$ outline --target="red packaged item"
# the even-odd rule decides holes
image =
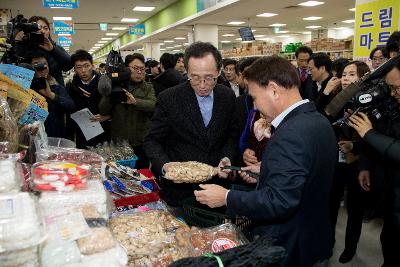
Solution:
[[[70,191],[82,189],[86,188],[86,180],[90,174],[91,165],[85,164],[80,164],[72,162],[62,161],[44,161],[34,164],[32,167],[31,174],[32,172],[32,178],[33,188],[40,191]]]

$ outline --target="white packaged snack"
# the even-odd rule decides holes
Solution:
[[[5,267],[35,267],[39,266],[38,247],[39,246],[32,246],[34,247],[27,248],[20,250],[10,251],[2,253],[0,253],[0,266]]]
[[[13,251],[32,247],[39,244],[43,236],[43,226],[42,221],[37,212],[37,211],[34,199],[26,192],[17,193],[0,194],[0,253],[9,251]]]
[[[44,216],[52,215],[58,211],[63,211],[63,212],[80,210],[85,209],[92,208],[94,213],[99,217],[107,219],[110,211],[110,200],[102,184],[99,180],[88,180],[86,188],[81,190],[69,192],[58,192],[54,191],[46,192],[42,192],[39,201],[39,206]]]
[[[21,184],[21,180],[19,164],[14,160],[12,159],[7,159],[1,160],[0,158],[0,193],[15,192],[21,191],[20,190]]]

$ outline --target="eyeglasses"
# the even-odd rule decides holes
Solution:
[[[145,67],[131,66],[129,66],[129,68],[136,72],[144,72],[145,71]]]
[[[203,78],[202,78],[198,76],[193,76],[189,78],[188,77],[188,81],[192,82],[193,85],[198,85],[202,83],[203,81],[206,85],[210,85],[214,83],[218,78],[219,77],[207,76]]]
[[[83,64],[85,65],[76,65],[75,68],[77,70],[89,69],[92,65],[88,64]]]
[[[376,62],[380,61],[378,62],[382,62],[386,61],[386,58],[382,57],[374,57],[373,56],[372,61]]]

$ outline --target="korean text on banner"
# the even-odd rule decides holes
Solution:
[[[78,8],[78,0],[43,0],[43,7],[48,8],[61,8],[70,9],[74,9]]]
[[[54,34],[58,35],[61,34],[68,34],[70,35],[75,34],[74,28],[74,24],[73,22],[61,21],[55,21],[53,22]]]
[[[129,26],[129,34],[132,35],[145,35],[145,25],[143,24],[138,24],[134,26],[132,25]]]
[[[356,20],[354,42],[354,58],[359,59],[368,58],[371,50],[378,46],[385,46],[388,39],[391,33],[399,29],[399,22],[400,0],[356,0]]]

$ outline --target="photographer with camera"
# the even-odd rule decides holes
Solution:
[[[381,241],[385,267],[392,266],[398,266],[398,251],[400,240],[400,137],[400,115],[395,119],[388,118],[372,123],[369,117],[365,113],[359,112],[352,115],[349,119],[349,125],[355,129],[371,151],[369,159],[371,165],[365,170],[371,170],[377,179],[383,179],[384,183],[384,223],[381,235]],[[385,81],[389,87],[391,92],[391,96],[400,104],[400,57],[396,57],[390,67],[390,71],[386,74]],[[359,180],[361,187],[366,191],[370,191],[372,185],[368,175],[360,175]]]
[[[35,50],[26,55],[29,61],[29,62],[34,68],[36,72],[32,83],[31,88],[45,97],[48,104],[48,110],[49,114],[44,123],[47,135],[50,137],[56,137],[65,138],[65,114],[73,111],[75,106],[73,101],[67,93],[66,89],[55,80],[56,79],[49,74],[49,69],[48,62],[43,51]]]
[[[118,91],[120,88],[113,84],[109,95],[103,95],[99,105],[99,111],[102,116],[111,115],[111,139],[116,141],[121,140],[127,140],[134,150],[139,159],[136,163],[136,168],[148,168],[149,164],[148,160],[142,148],[144,138],[148,133],[150,125],[150,120],[154,110],[156,99],[153,87],[150,83],[145,82],[145,60],[143,54],[136,53],[126,56],[125,65],[130,71],[130,76],[128,81],[122,83],[122,91]],[[101,79],[105,78],[110,80],[107,76],[103,75]]]
[[[37,16],[32,16],[28,21],[28,23],[36,23],[38,27],[29,27],[30,29],[20,30],[15,37],[15,46],[16,54],[21,57],[26,58],[28,53],[33,50],[39,50],[43,52],[47,59],[50,75],[55,78],[59,85],[64,86],[64,81],[62,71],[69,71],[72,67],[70,57],[68,53],[63,48],[59,46],[51,39],[50,32],[50,23],[45,17]],[[38,32],[30,32],[28,31],[33,30],[38,28]]]

